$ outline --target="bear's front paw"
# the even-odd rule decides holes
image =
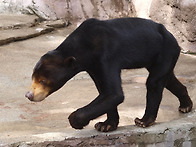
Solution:
[[[99,122],[94,125],[96,126],[94,126],[97,131],[104,132],[110,132],[116,130],[118,126],[118,122],[113,122],[105,120],[107,121],[103,122]]]
[[[68,118],[71,126],[76,129],[83,129],[84,126],[88,125],[90,120],[88,120],[85,118],[85,114],[84,113],[79,111],[79,110],[76,111],[70,114],[70,116]]]
[[[141,119],[137,118],[135,120],[135,124],[140,127],[144,127],[142,128],[148,127],[154,124],[155,120],[155,118],[153,117],[148,117],[144,118]]]

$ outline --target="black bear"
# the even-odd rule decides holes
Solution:
[[[54,50],[43,55],[36,65],[33,72],[32,77],[33,82],[30,91],[26,93],[26,97],[33,102],[41,101],[60,88],[69,80],[78,73],[85,70],[93,80],[99,93],[96,99],[89,104],[77,110],[70,115],[68,119],[72,127],[76,129],[81,129],[89,123],[89,121],[94,119],[104,114],[107,114],[107,119],[103,122],[95,123],[95,127],[98,131],[105,132],[116,130],[119,122],[119,118],[117,106],[124,101],[124,97],[121,85],[121,69],[127,69],[142,68],[144,67],[148,70],[149,74],[146,84],[147,92],[146,98],[147,98],[145,114],[141,119],[137,118],[135,120],[135,125],[142,127],[148,127],[154,123],[157,116],[160,103],[162,99],[162,94],[164,87],[173,93],[180,101],[179,111],[183,113],[191,112],[192,106],[192,102],[184,85],[179,82],[175,76],[173,71],[180,53],[180,48],[176,40],[171,33],[167,31],[165,27],[161,24],[156,23],[150,20],[138,18],[121,18],[117,19],[107,20],[102,21],[95,19],[89,19],[85,21],[74,31]]]

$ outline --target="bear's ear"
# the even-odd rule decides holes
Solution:
[[[64,64],[66,67],[70,67],[74,68],[75,66],[76,58],[72,56],[69,57],[68,57],[64,60]]]

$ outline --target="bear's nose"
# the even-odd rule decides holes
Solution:
[[[26,97],[31,101],[33,101],[34,96],[33,92],[30,91],[26,93],[25,96]]]

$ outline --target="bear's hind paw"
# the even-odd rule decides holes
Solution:
[[[190,100],[187,102],[189,103],[183,106],[179,106],[178,110],[182,113],[187,113],[191,111],[193,106],[193,104],[191,100]]]
[[[192,110],[192,106],[190,106],[183,108],[184,107],[179,107],[179,109],[178,110],[182,113],[187,113],[191,111]]]

